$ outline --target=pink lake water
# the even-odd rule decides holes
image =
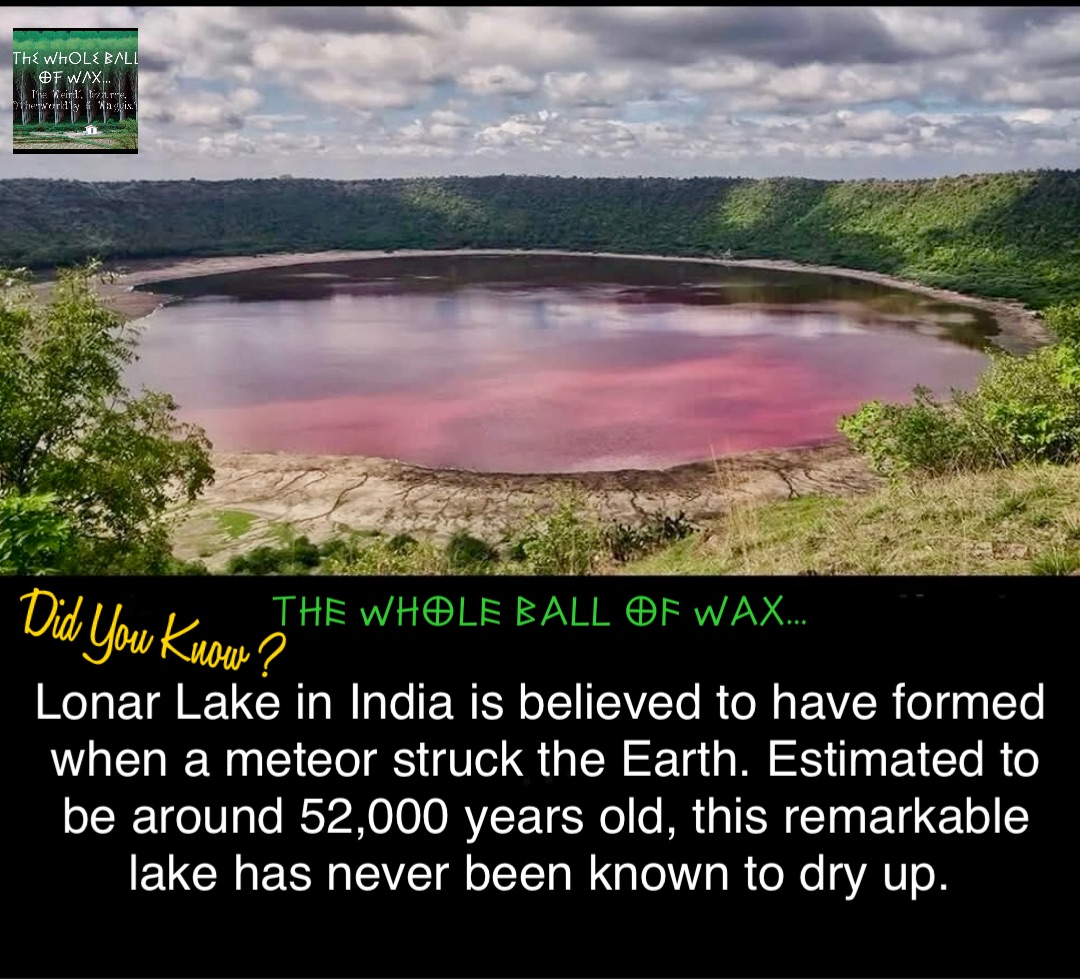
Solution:
[[[918,383],[946,395],[951,387],[970,388],[986,363],[986,338],[997,329],[987,313],[864,282],[823,276],[617,259],[560,259],[518,255],[495,259],[396,258],[272,269],[171,282],[153,288],[182,297],[144,319],[140,355],[128,381],[174,394],[183,420],[203,425],[217,450],[344,454],[390,457],[422,465],[502,472],[556,472],[667,467],[730,453],[835,439],[837,418],[868,399],[907,400]]]

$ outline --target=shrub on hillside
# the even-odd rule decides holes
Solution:
[[[308,574],[318,567],[324,556],[320,547],[312,543],[305,535],[280,547],[260,546],[248,553],[232,556],[227,565],[227,573],[237,575]]]
[[[457,531],[449,541],[446,550],[446,556],[450,570],[479,573],[498,561],[499,557],[497,550],[487,542],[463,531]]]
[[[954,392],[949,402],[938,402],[927,388],[916,388],[912,404],[898,405],[872,401],[839,421],[839,428],[859,452],[865,453],[878,471],[889,475],[913,470],[932,474],[1010,466],[1024,461],[1066,464],[1080,461],[1080,305],[1062,305],[1046,310],[1046,320],[1059,342],[1021,357],[996,352],[973,392]]]
[[[605,530],[594,517],[586,512],[584,500],[580,493],[569,492],[563,495],[550,516],[533,518],[513,550],[513,556],[523,563],[527,573],[541,575],[585,575],[592,572],[605,550]]]
[[[604,537],[612,559],[619,563],[625,563],[645,556],[658,550],[667,545],[684,539],[698,530],[682,512],[673,517],[660,512],[652,514],[644,524],[637,526],[615,523],[606,528]]]
[[[350,544],[347,553],[329,557],[323,566],[324,573],[334,575],[422,575],[445,574],[449,571],[446,558],[431,541],[420,541],[407,534],[400,534],[388,539],[381,536],[372,536],[362,540],[358,538]]]

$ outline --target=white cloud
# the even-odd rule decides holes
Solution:
[[[280,172],[276,159],[299,153],[315,176],[353,176],[358,153],[380,174],[510,171],[597,173],[712,173],[900,176],[987,167],[1075,166],[1080,156],[1080,16],[1078,8],[558,7],[0,7],[0,45],[7,45],[12,27],[49,21],[140,30],[140,114],[147,128],[141,154],[97,168],[109,177],[243,173],[235,167]],[[4,173],[70,175],[71,162],[53,158],[14,158]],[[287,169],[300,175],[305,164],[297,159]]]
[[[535,92],[539,86],[535,80],[514,67],[507,65],[501,65],[492,67],[471,67],[458,78],[459,85],[469,93],[480,96],[501,95],[526,95]]]
[[[218,136],[202,136],[197,141],[198,151],[203,155],[211,157],[231,157],[241,155],[253,155],[259,150],[255,141],[237,132],[228,132]]]
[[[544,78],[544,88],[554,103],[586,106],[609,104],[613,100],[632,91],[634,84],[633,73],[628,69],[608,70],[569,72],[548,72]]]

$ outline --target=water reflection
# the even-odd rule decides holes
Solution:
[[[171,283],[167,290],[190,298],[150,315],[131,382],[173,392],[186,418],[203,424],[219,449],[382,455],[430,465],[525,472],[666,466],[728,452],[833,438],[836,418],[867,398],[903,399],[918,382],[940,391],[970,386],[985,363],[984,346],[995,325],[984,313],[855,280],[675,263],[517,256],[481,262],[464,257],[384,260],[267,270]]]

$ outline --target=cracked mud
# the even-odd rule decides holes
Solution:
[[[497,543],[531,516],[554,507],[564,492],[576,491],[599,519],[634,524],[658,512],[671,516],[683,511],[692,522],[707,522],[742,504],[820,494],[847,495],[873,490],[881,481],[843,444],[755,452],[657,471],[636,470],[558,475],[497,474],[425,468],[377,458],[257,454],[216,454],[217,480],[198,502],[181,511],[176,536],[178,557],[205,560],[211,568],[223,564],[229,556],[273,537],[273,526],[286,525],[316,541],[351,531],[423,535],[444,540],[460,529]],[[236,510],[256,517],[249,531],[231,540],[216,524],[217,514]]]

